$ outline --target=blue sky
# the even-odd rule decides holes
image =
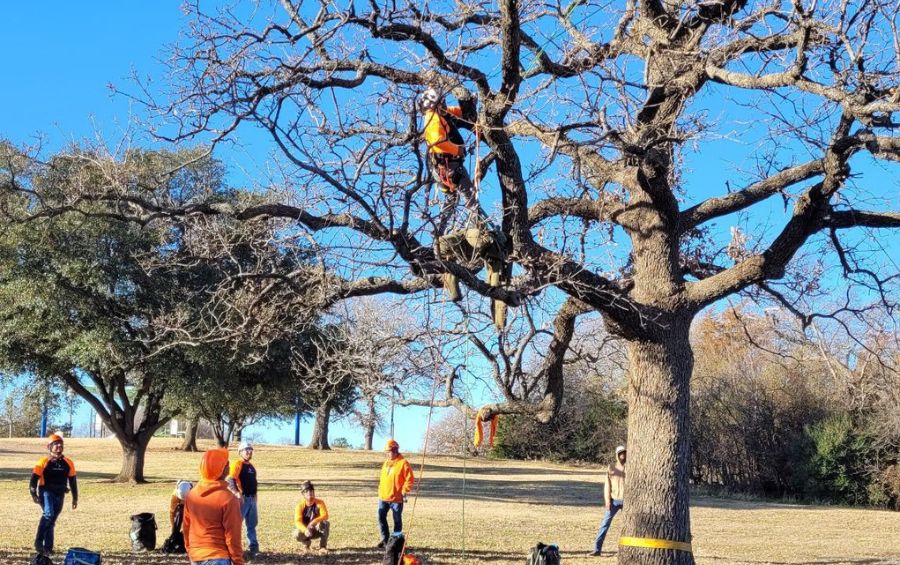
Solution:
[[[18,143],[33,143],[42,138],[48,151],[59,149],[68,143],[99,133],[108,142],[114,143],[127,130],[132,118],[141,116],[141,108],[124,97],[112,95],[110,83],[133,91],[130,75],[136,71],[141,77],[153,77],[154,84],[164,83],[166,70],[159,60],[165,56],[165,45],[176,41],[185,20],[180,8],[180,0],[158,0],[151,2],[115,2],[107,0],[86,3],[55,3],[17,2],[4,5],[4,16],[0,22],[0,48],[4,54],[4,88],[0,89],[0,135]],[[739,138],[706,145],[704,155],[691,155],[685,181],[692,186],[689,203],[695,203],[698,198],[724,192],[724,182],[735,163],[731,158],[745,153],[746,148]],[[401,445],[419,447],[423,436],[426,409],[398,409],[396,435]],[[246,148],[230,146],[222,149],[232,165],[232,175],[252,177],[252,172],[262,166],[259,157]],[[276,443],[293,437],[293,423],[280,426],[269,426],[250,431]],[[754,213],[754,220],[767,219],[777,226],[783,215],[780,201],[773,200]],[[337,422],[332,429],[331,438],[346,437],[354,444],[362,443],[361,433],[345,423]],[[871,178],[884,180],[888,192],[897,193],[897,180],[889,171]],[[714,110],[722,103],[708,99],[702,102]],[[738,133],[738,138],[752,130],[752,117],[748,116],[747,130]],[[731,220],[723,219],[718,228],[727,232]],[[302,438],[308,437],[311,424],[308,420],[303,427]],[[895,258],[897,246],[887,242]],[[87,411],[75,418],[87,418]]]
[[[0,49],[4,54],[4,88],[0,89],[0,135],[17,143],[36,143],[40,138],[49,152],[98,133],[113,143],[124,135],[132,118],[140,115],[140,108],[122,96],[113,95],[108,85],[129,88],[133,72],[159,80],[164,70],[159,61],[165,56],[164,47],[176,40],[184,20],[179,1],[157,0],[150,2],[57,3],[15,2],[4,6],[4,16],[0,21]],[[395,438],[406,448],[418,451],[423,440],[427,408],[396,408]],[[294,425],[291,421],[250,427],[248,433],[274,443],[293,442]],[[331,425],[330,439],[345,437],[354,445],[362,445],[362,432],[349,422],[339,421]],[[86,404],[82,403],[73,420],[76,430],[85,426],[91,416]],[[308,441],[313,422],[308,418],[301,426],[301,442]],[[376,448],[387,438],[383,435],[376,435]],[[239,148],[232,151],[246,155]]]

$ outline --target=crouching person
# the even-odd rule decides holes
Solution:
[[[327,552],[327,543],[330,531],[330,525],[328,511],[324,501],[315,497],[314,485],[309,481],[305,481],[301,486],[301,492],[304,499],[297,505],[295,515],[295,527],[294,536],[297,541],[303,544],[306,550],[310,549],[312,539],[319,538],[319,552]]]

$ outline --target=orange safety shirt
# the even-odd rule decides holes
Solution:
[[[320,523],[328,520],[329,516],[327,508],[324,502],[320,499],[314,497],[311,504],[307,504],[305,499],[300,501],[295,510],[295,525],[298,530],[303,530],[314,526]]]
[[[414,478],[411,466],[405,458],[400,455],[397,459],[384,461],[381,471],[379,486],[379,497],[382,501],[389,502],[402,502],[403,496],[407,494],[412,490],[414,483]]]
[[[451,125],[439,113],[433,110],[428,110],[424,112],[425,130],[425,139],[430,151],[434,153],[443,154],[448,154],[454,157],[459,157],[462,153],[462,146],[450,140]],[[462,117],[462,111],[460,107],[446,107],[447,112],[452,115],[458,117]]]

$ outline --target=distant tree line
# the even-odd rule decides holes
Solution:
[[[830,333],[812,326],[802,333],[794,322],[771,316],[757,316],[735,309],[704,317],[695,324],[692,337],[697,358],[692,379],[691,476],[693,486],[716,492],[900,509],[900,348],[895,335],[877,323],[866,323],[867,330],[856,332],[857,341],[840,332]],[[602,365],[573,362],[566,367],[575,374],[559,417],[545,426],[517,416],[502,417],[493,454],[499,457],[607,463],[616,444],[624,443],[627,406],[622,387],[623,373],[612,370],[615,351],[605,359],[604,370],[592,370]],[[448,424],[438,425],[437,447],[459,453],[458,445],[471,446],[471,437],[448,442]],[[454,430],[459,429],[459,418],[451,418]]]

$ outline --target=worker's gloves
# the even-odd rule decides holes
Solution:
[[[406,504],[408,501],[408,497],[407,495],[403,495],[402,499],[404,504]]]
[[[36,504],[41,505],[41,500],[36,491],[31,491],[32,499]]]

